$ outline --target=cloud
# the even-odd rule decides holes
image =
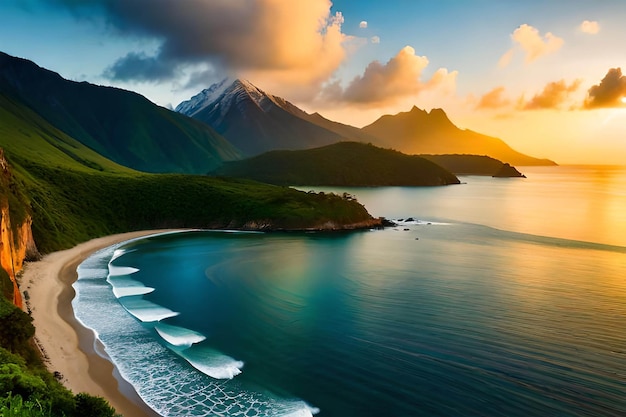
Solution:
[[[510,105],[511,101],[503,96],[506,87],[500,86],[493,89],[481,97],[481,98],[476,106],[477,109],[500,109],[506,107]]]
[[[586,20],[581,23],[580,28],[581,31],[588,34],[596,34],[598,33],[600,29],[600,24],[596,21],[592,21]]]
[[[98,12],[118,34],[160,43],[157,52],[150,56],[135,52],[119,59],[106,72],[109,76],[120,79],[162,81],[168,73],[172,75],[189,66],[203,64],[220,67],[233,71],[267,71],[307,81],[326,80],[339,66],[344,59],[346,52],[343,44],[348,38],[341,31],[343,16],[339,13],[331,15],[331,0],[293,1],[289,0],[165,0],[42,0],[56,6],[68,9],[79,17],[92,18]],[[159,63],[159,71],[154,71],[155,62]]]
[[[368,27],[368,22],[366,21],[361,21],[359,24],[359,28],[364,29]]]
[[[442,88],[447,91],[455,90],[456,70],[450,73],[443,68],[436,71],[429,81],[425,82],[420,80],[423,71],[427,66],[429,62],[425,56],[416,56],[414,48],[406,46],[385,64],[375,60],[369,64],[362,75],[355,77],[344,90],[337,81],[329,85],[324,89],[323,98],[333,102],[349,103],[366,107],[381,107],[394,104],[405,98],[417,95],[424,91],[436,88]]]
[[[569,95],[577,90],[581,84],[581,79],[575,80],[569,85],[563,80],[548,83],[541,92],[535,96],[522,107],[526,110],[547,109],[555,109],[560,107],[567,99]]]
[[[142,81],[165,81],[173,78],[180,73],[176,68],[161,61],[154,57],[150,57],[143,53],[130,52],[125,56],[117,61],[111,66],[105,70],[104,76],[113,80],[126,81],[131,80]]]
[[[626,95],[626,76],[622,75],[621,68],[611,68],[607,73],[600,83],[591,87],[588,91],[588,96],[584,103],[583,107],[587,109],[618,107],[624,107],[623,99]]]
[[[522,24],[512,33],[511,38],[515,44],[513,48],[506,52],[500,59],[499,66],[504,67],[509,64],[513,54],[517,47],[521,48],[525,54],[525,62],[528,64],[543,56],[554,52],[560,49],[564,42],[563,39],[556,36],[549,32],[542,37],[537,29],[527,24]]]
[[[378,36],[372,36],[370,40],[372,44],[380,44],[380,37]]]
[[[511,49],[504,54],[502,56],[499,60],[498,65],[499,68],[503,68],[509,65],[513,57],[514,51],[514,49]]]

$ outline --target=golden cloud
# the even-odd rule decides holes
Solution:
[[[542,56],[550,54],[560,49],[564,42],[563,39],[556,36],[549,32],[542,37],[537,29],[527,24],[523,24],[512,33],[511,38],[516,45],[504,54],[500,59],[499,66],[504,67],[508,65],[517,46],[521,48],[525,55],[525,62],[530,63]]]
[[[511,101],[503,96],[506,88],[502,86],[498,86],[487,93],[483,95],[476,106],[477,109],[499,109],[510,105]]]
[[[626,76],[622,75],[621,68],[611,68],[607,73],[600,83],[591,87],[588,91],[588,96],[583,105],[583,108],[590,109],[599,108],[624,107],[624,97],[626,97]]]
[[[428,58],[424,56],[416,56],[414,48],[406,46],[385,64],[375,60],[369,64],[362,75],[355,77],[344,90],[337,82],[326,87],[322,95],[323,99],[333,102],[345,102],[366,107],[382,107],[398,103],[402,99],[417,95],[423,91],[436,88],[442,88],[447,91],[455,89],[457,71],[449,72],[443,68],[437,70],[430,80],[425,82],[421,81],[422,72],[429,64]]]
[[[120,81],[145,81],[162,82],[177,79],[184,70],[191,68],[210,68],[236,75],[257,71],[270,73],[288,80],[300,80],[304,83],[326,81],[346,57],[344,43],[350,40],[341,31],[343,20],[341,13],[331,14],[331,0],[310,0],[304,1],[280,0],[186,0],[183,8],[179,0],[43,0],[55,6],[70,9],[77,17],[94,18],[94,12],[102,14],[101,18],[125,36],[154,41],[158,46],[156,52],[147,55],[144,51],[132,52],[118,59],[105,73],[108,78]]]
[[[548,83],[541,92],[535,96],[522,107],[526,110],[547,109],[555,109],[560,107],[564,103],[565,103],[569,95],[580,88],[581,80],[577,79],[569,85],[564,80]]]

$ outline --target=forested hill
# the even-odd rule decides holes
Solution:
[[[211,173],[217,175],[252,179],[273,184],[290,185],[370,186],[429,186],[455,184],[459,183],[458,178],[447,170],[422,157],[406,155],[396,151],[356,142],[342,142],[335,144],[309,150],[293,151],[273,151],[245,160],[229,162]]]

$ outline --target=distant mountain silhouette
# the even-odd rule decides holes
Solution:
[[[371,141],[372,138],[357,128],[330,121],[317,114],[310,115],[284,99],[264,92],[248,81],[237,79],[229,85],[222,83],[215,84],[192,98],[178,105],[176,110],[210,125],[246,155],[251,156],[278,149],[291,150],[308,149],[338,142],[344,140]]]
[[[424,158],[357,142],[342,142],[314,149],[295,151],[272,151],[245,160],[229,162],[217,169],[213,174],[241,178],[246,178],[273,184],[286,185],[368,186],[426,186],[459,184],[458,178],[446,169]]]
[[[421,154],[420,156],[438,164],[457,175],[475,175],[501,177],[525,177],[515,167],[491,157],[483,155],[451,154],[440,154],[436,155],[430,154]]]
[[[190,118],[156,105],[137,93],[110,87],[97,86],[86,82],[75,82],[63,79],[59,74],[40,67],[30,61],[5,54],[0,52],[0,93],[27,106],[51,125],[105,157],[122,165],[146,172],[164,172],[205,173],[225,161],[240,158],[240,152],[210,127]]]
[[[402,112],[395,115],[386,115],[361,129],[366,133],[377,138],[374,144],[395,149],[410,154],[463,154],[486,155],[516,165],[556,165],[552,160],[535,158],[516,151],[500,139],[481,134],[473,131],[460,129],[452,123],[442,109],[434,109],[429,113],[414,106],[409,112]]]

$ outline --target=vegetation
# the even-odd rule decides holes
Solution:
[[[520,177],[523,175],[513,167],[497,159],[488,156],[482,155],[452,154],[438,155],[424,155],[421,156],[444,167],[457,175],[474,175],[497,176]]]
[[[10,166],[9,181],[0,188],[0,195],[10,200],[11,210],[20,211],[18,219],[32,213],[34,237],[40,251],[44,253],[69,247],[91,238],[113,233],[151,228],[172,227],[297,229],[316,228],[329,221],[338,225],[361,222],[371,218],[364,207],[355,202],[331,195],[313,195],[283,187],[279,187],[242,180],[229,180],[196,175],[141,173],[113,163],[52,126],[21,102],[0,94],[0,145]]]
[[[105,154],[113,148],[132,151],[124,161],[133,161],[132,155],[144,155],[153,171],[205,171],[226,157],[229,152],[207,155],[205,145],[210,131],[199,123],[161,109],[132,93],[64,81],[56,74],[43,71],[27,61],[16,60],[0,53],[0,206],[9,207],[12,226],[17,227],[31,216],[34,240],[42,253],[63,249],[92,238],[118,232],[166,227],[275,229],[298,229],[319,228],[328,223],[340,226],[373,220],[362,205],[352,199],[328,194],[313,194],[246,180],[230,180],[197,175],[142,173],[115,163],[93,150],[98,149]],[[34,328],[30,316],[7,300],[12,294],[12,284],[6,271],[0,270],[0,416],[82,416],[98,417],[112,416],[116,413],[104,399],[84,394],[74,395],[60,384],[45,368],[33,343]],[[187,164],[172,168],[171,162],[184,151],[188,153]],[[51,89],[47,95],[41,83],[51,83]],[[16,84],[9,82],[15,76],[26,77]],[[179,148],[180,141],[192,143],[191,147]],[[126,102],[117,101],[120,93],[127,98]],[[158,137],[156,145],[145,138]],[[164,154],[172,156],[170,161],[161,158]],[[108,113],[107,117],[100,117],[99,112]],[[26,65],[16,69],[10,65]]]
[[[228,162],[213,172],[214,174],[232,177],[247,178],[272,184],[287,185],[372,186],[423,186],[456,184],[460,181],[450,172],[434,163],[418,156],[411,156],[395,151],[355,142],[342,142],[315,149],[296,151],[273,151],[245,160]]]
[[[34,331],[31,317],[20,309],[16,307],[4,297],[0,297],[0,416],[37,417],[78,416],[111,417],[115,415],[115,411],[104,399],[81,393],[75,396],[58,382],[46,369],[32,343],[32,338]]]
[[[182,115],[158,106],[136,93],[119,89],[65,80],[56,73],[39,67],[31,61],[13,57],[0,52],[0,93],[13,100],[21,103],[33,111],[48,124],[46,128],[48,135],[67,143],[66,139],[59,136],[55,131],[62,132],[111,160],[123,165],[147,172],[204,173],[224,161],[239,158],[239,151],[209,126]],[[70,152],[69,156],[80,156],[67,146],[61,145],[63,150]],[[38,153],[38,149],[33,149],[31,153]]]

